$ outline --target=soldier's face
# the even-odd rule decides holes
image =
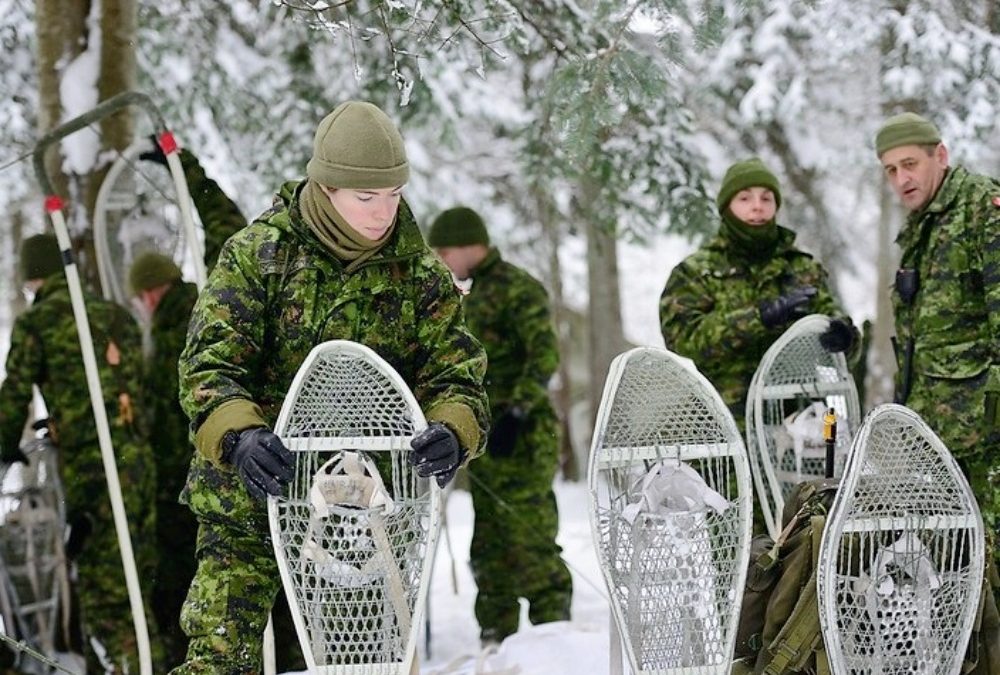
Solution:
[[[770,189],[763,187],[750,187],[737,193],[730,202],[729,209],[737,218],[751,226],[760,226],[773,219],[777,210],[777,206],[774,194]]]
[[[401,197],[402,186],[392,188],[369,190],[336,189],[323,186],[323,191],[350,227],[367,239],[378,240],[385,236],[395,219]]]
[[[910,211],[919,211],[932,200],[943,180],[948,164],[948,154],[944,144],[939,144],[930,152],[926,146],[912,145],[898,147],[886,151],[880,159],[888,181],[906,209]]]

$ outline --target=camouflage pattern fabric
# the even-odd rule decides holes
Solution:
[[[279,191],[274,207],[226,242],[219,259],[196,303],[180,363],[180,399],[195,432],[218,407],[237,401],[253,402],[272,427],[288,387],[311,347],[330,339],[347,339],[366,344],[392,365],[410,386],[425,412],[450,403],[472,410],[484,440],[487,426],[487,400],[481,384],[487,360],[481,347],[463,325],[460,300],[448,273],[427,249],[405,201],[400,203],[396,227],[386,247],[351,274],[316,240],[299,214],[297,198],[303,184],[288,183]],[[250,673],[261,669],[261,632],[278,590],[265,503],[254,501],[233,468],[209,458],[213,449],[204,447],[193,459],[182,497],[200,521],[198,568],[182,614],[182,626],[191,640],[187,662],[173,673]],[[470,455],[478,454],[482,448],[469,448]]]
[[[779,226],[779,240],[773,255],[758,262],[743,254],[738,246],[724,236],[716,236],[672,270],[660,299],[661,330],[667,349],[691,359],[718,391],[742,429],[749,384],[764,353],[789,325],[767,329],[761,321],[758,307],[762,301],[772,300],[798,287],[810,285],[819,291],[807,306],[805,314],[818,313],[845,318],[828,288],[826,271],[809,255],[794,247],[795,233]]]
[[[529,600],[529,617],[534,624],[569,619],[573,583],[555,541],[558,530],[558,515],[552,484],[558,467],[559,425],[548,396],[547,383],[558,367],[559,354],[544,287],[530,275],[502,259],[497,249],[491,249],[487,256],[472,272],[473,286],[463,302],[467,325],[487,350],[488,364],[485,380],[493,422],[517,406],[524,415],[524,425],[509,456],[494,456],[488,444],[486,455],[474,465],[470,486],[475,512],[474,533],[470,552],[471,564],[478,588],[475,609],[483,640],[499,641],[518,630],[519,596]]]
[[[128,597],[74,316],[66,277],[61,273],[49,277],[36,295],[33,305],[15,320],[6,366],[7,377],[0,389],[0,441],[5,455],[19,444],[32,395],[31,384],[38,384],[49,408],[52,439],[58,444],[67,508],[67,518],[73,529],[69,547],[78,571],[78,590],[89,672],[106,672],[93,648],[93,641],[100,642],[116,669],[112,672],[138,672],[138,657]],[[141,583],[153,577],[156,474],[152,454],[136,423],[142,408],[139,393],[141,350],[139,328],[123,308],[98,298],[86,295],[86,304],[131,536]],[[148,617],[155,662],[162,660],[154,617]]]
[[[247,222],[239,208],[225,193],[214,180],[206,175],[196,156],[186,149],[181,149],[179,156],[191,196],[204,228],[205,263],[208,272],[213,267],[226,240],[233,234],[246,226]]]
[[[187,327],[198,293],[195,284],[177,281],[164,294],[153,315],[150,329],[153,351],[146,363],[145,384],[149,426],[157,431],[149,437],[157,464],[157,531],[158,565],[153,592],[153,606],[161,629],[169,667],[184,662],[187,649],[187,639],[179,625],[181,606],[195,572],[195,544],[198,527],[193,514],[178,498],[183,487],[193,451],[189,438],[188,421],[179,403],[177,364],[185,342]],[[212,179],[207,177],[196,156],[183,148],[180,157],[190,192],[205,231],[205,264],[209,272],[214,265],[223,244],[233,233],[245,227],[246,221],[239,209]]]
[[[896,315],[897,375],[897,400],[917,412],[938,435],[963,467],[981,508],[986,526],[998,534],[1000,529],[1000,431],[984,419],[985,390],[1000,388],[1000,183],[988,177],[971,174],[961,167],[950,168],[936,195],[920,213],[911,214],[896,240],[901,250],[901,269],[917,270],[916,292],[907,303],[896,288],[892,295]],[[912,344],[912,358],[907,358],[908,346]]]

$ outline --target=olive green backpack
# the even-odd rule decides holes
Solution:
[[[732,675],[785,675],[796,673],[827,675],[831,672],[825,652],[820,625],[816,577],[817,562],[826,515],[834,499],[838,483],[834,478],[802,482],[795,488],[786,503],[782,517],[783,529],[775,543],[766,535],[759,535],[753,540],[732,668]],[[1000,584],[989,554],[979,609],[962,670],[964,675],[1000,675],[1000,623],[994,591]]]

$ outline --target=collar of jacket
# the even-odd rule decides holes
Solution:
[[[371,265],[389,263],[417,256],[429,252],[406,200],[401,198],[397,218],[397,224],[386,245],[376,254],[356,268],[355,272]],[[334,257],[315,237],[301,215],[298,204],[299,195],[306,182],[306,180],[285,182],[275,197],[274,206],[287,210],[289,230],[297,237],[315,250],[335,261],[338,267],[344,267],[342,262]],[[268,220],[265,215],[261,220]]]
[[[487,274],[489,270],[502,260],[499,250],[495,247],[490,247],[487,254],[482,261],[470,271],[470,277],[474,278],[481,275]]]
[[[797,235],[791,230],[780,225],[777,225],[778,236],[773,254],[764,260],[781,256],[794,249],[794,243]],[[707,243],[706,248],[718,251],[728,256],[739,257],[745,257],[727,237],[717,234]]]
[[[64,270],[60,271],[51,275],[45,279],[43,284],[35,294],[32,304],[36,304],[45,298],[54,294],[62,290],[68,291],[68,282],[66,278]]]
[[[937,191],[932,199],[922,210],[911,215],[910,219],[919,220],[926,214],[933,213],[941,213],[948,210],[959,196],[968,175],[967,170],[959,166],[948,168]]]
[[[152,318],[153,325],[159,327],[167,327],[182,324],[187,325],[193,304],[198,292],[194,284],[180,280],[175,280],[161,298]]]

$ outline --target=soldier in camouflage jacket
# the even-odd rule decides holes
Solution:
[[[896,239],[902,253],[892,296],[895,311],[897,362],[897,401],[916,411],[940,437],[964,469],[981,508],[986,526],[996,534],[1000,523],[1000,412],[996,401],[1000,395],[1000,181],[949,164],[948,152],[933,122],[909,112],[888,119],[876,136],[876,150],[888,180],[910,215]]]
[[[486,384],[493,424],[485,456],[469,474],[476,522],[469,556],[478,588],[475,609],[483,642],[499,642],[518,629],[519,597],[527,598],[532,624],[569,619],[573,583],[555,540],[558,530],[558,513],[551,483],[558,468],[559,425],[548,396],[547,383],[558,367],[559,353],[544,287],[529,274],[502,259],[498,249],[489,247],[489,237],[481,217],[471,209],[459,206],[441,213],[431,227],[427,240],[461,283],[472,283],[463,302],[467,325],[485,347],[488,357]]]
[[[15,320],[6,365],[7,376],[0,389],[0,446],[4,461],[23,459],[18,449],[32,397],[32,384],[37,384],[48,406],[51,437],[57,443],[71,536],[68,549],[78,572],[77,585],[88,672],[138,672],[138,656],[129,602],[76,325],[58,245],[53,235],[38,235],[25,240],[21,252],[22,276],[36,291],[32,306]],[[153,569],[156,476],[152,453],[137,424],[142,408],[139,392],[142,360],[140,330],[126,310],[115,304],[85,293],[86,307],[134,551],[141,579],[149,580]],[[148,618],[157,664],[160,658],[154,618]],[[107,653],[102,659],[92,646],[95,640]]]
[[[692,359],[718,391],[738,422],[743,423],[749,383],[765,351],[797,319],[814,312],[836,317],[821,340],[829,351],[853,350],[858,335],[828,289],[826,272],[817,261],[794,246],[795,233],[776,224],[774,217],[780,205],[781,195],[777,179],[759,159],[753,159],[733,164],[726,173],[717,200],[722,223],[718,234],[673,269],[660,298],[661,329],[667,349]]]
[[[183,281],[181,271],[170,257],[151,251],[138,255],[129,271],[130,290],[139,300],[150,317],[151,352],[146,359],[144,378],[147,421],[157,432],[149,436],[157,466],[157,530],[158,566],[153,587],[153,605],[162,634],[168,666],[183,663],[187,649],[187,640],[179,625],[180,608],[195,571],[195,546],[197,523],[189,508],[178,501],[192,456],[187,419],[179,404],[177,366],[184,345],[188,323],[198,294],[195,284]],[[247,224],[238,207],[204,171],[194,154],[183,148],[179,154],[192,199],[204,227],[206,247],[205,264],[211,270],[226,239]],[[166,158],[157,144],[154,151],[141,154],[139,158],[166,166]]]
[[[411,387],[428,420],[429,428],[414,439],[411,457],[417,471],[444,486],[464,462],[478,454],[488,426],[483,377],[487,359],[479,343],[463,326],[460,300],[446,270],[427,249],[400,191],[409,174],[402,138],[386,114],[369,103],[351,101],[339,106],[319,124],[305,182],[284,184],[272,208],[228,240],[196,304],[179,366],[181,404],[191,421],[196,451],[182,497],[199,520],[198,569],[182,611],[181,624],[190,639],[187,662],[173,673],[240,673],[261,671],[261,634],[280,586],[263,497],[281,492],[291,476],[293,457],[270,430],[298,367],[314,345],[330,339],[347,339],[366,344],[389,362]]]

